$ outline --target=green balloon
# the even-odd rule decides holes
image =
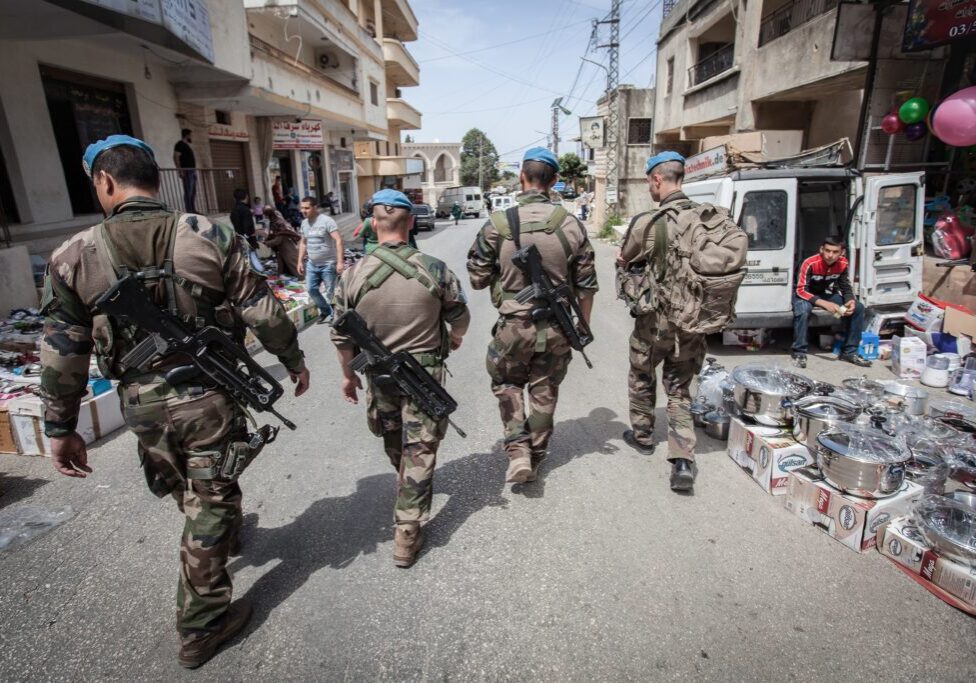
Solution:
[[[899,117],[905,124],[913,124],[924,120],[929,112],[929,105],[925,99],[920,97],[914,97],[902,104],[899,110]]]

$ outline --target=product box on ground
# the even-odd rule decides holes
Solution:
[[[43,422],[43,404],[38,397],[32,395],[26,397],[12,400],[7,404],[15,442],[19,453],[26,455],[50,455],[50,440],[44,435]],[[124,425],[118,394],[113,390],[81,402],[77,431],[87,444],[110,434]]]
[[[745,347],[751,350],[758,350],[770,343],[773,340],[770,331],[765,328],[760,328],[756,329],[741,329],[727,330],[723,332],[723,345],[730,346],[738,346]]]
[[[754,480],[768,493],[775,495],[784,495],[787,491],[789,471],[812,464],[813,458],[805,446],[796,442],[789,429],[749,424],[739,418],[733,418],[730,425],[728,445],[728,455],[742,468],[749,471]]]
[[[950,305],[946,308],[942,331],[954,336],[966,335],[970,339],[976,339],[976,315],[963,308]]]
[[[906,480],[900,491],[889,497],[877,499],[869,499],[846,495],[829,485],[815,468],[806,467],[792,471],[789,476],[788,489],[784,503],[787,509],[856,552],[865,552],[875,547],[877,530],[897,517],[907,514],[914,502],[923,495],[924,489],[916,483]]]
[[[5,408],[0,409],[0,453],[6,454],[13,453],[17,453],[16,441],[14,439],[9,413]]]
[[[880,552],[897,564],[909,571],[920,584],[948,603],[971,614],[976,615],[976,568],[958,563],[942,556],[927,544],[914,521],[909,515],[895,519],[877,531],[877,545]]]
[[[925,367],[927,352],[927,343],[921,339],[909,336],[901,337],[895,336],[892,341],[892,351],[891,360],[892,372],[901,379],[919,379]]]
[[[919,293],[905,315],[905,321],[914,327],[921,330],[935,330],[941,323],[946,312],[946,303]]]

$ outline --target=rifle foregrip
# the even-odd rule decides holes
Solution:
[[[146,369],[147,364],[157,355],[157,345],[153,337],[147,337],[135,347],[120,360],[121,365],[125,368],[134,368],[141,371]]]
[[[369,364],[369,358],[365,353],[361,353],[356,356],[353,359],[350,363],[350,368],[355,372],[362,373]]]

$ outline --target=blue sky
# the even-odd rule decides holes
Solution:
[[[561,95],[573,115],[560,117],[560,153],[575,150],[575,143],[568,141],[579,134],[577,117],[595,114],[596,102],[606,87],[605,70],[580,60],[586,51],[592,28],[591,20],[607,17],[611,0],[481,0],[410,0],[419,22],[419,40],[406,45],[421,67],[421,86],[404,89],[404,98],[423,113],[423,130],[409,132],[417,142],[455,142],[474,126],[485,131],[505,160],[517,160],[530,143],[546,145],[544,134],[550,129],[552,100]],[[621,7],[621,43],[620,82],[642,87],[653,85],[656,60],[654,53],[661,16],[661,0],[624,0]],[[609,50],[591,49],[585,57],[606,65]],[[607,43],[609,26],[600,26],[597,43]]]

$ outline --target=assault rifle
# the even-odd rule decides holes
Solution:
[[[540,253],[534,243],[519,249],[512,258],[513,262],[526,276],[530,280],[531,284],[516,294],[515,300],[521,304],[538,301],[539,305],[531,311],[531,316],[534,321],[551,319],[555,322],[569,341],[572,348],[580,352],[587,366],[592,369],[592,365],[583,348],[593,341],[592,333],[584,317],[578,301],[567,284],[555,286],[543,267]]]
[[[458,404],[435,378],[410,353],[403,351],[393,353],[369,330],[364,319],[354,310],[348,310],[333,323],[333,328],[341,334],[349,337],[361,351],[349,365],[353,371],[363,373],[368,369],[372,371],[372,380],[379,386],[394,384],[406,395],[416,402],[420,409],[434,420],[446,419],[462,438],[466,438],[466,434],[448,416],[455,411]]]
[[[140,280],[135,275],[126,275],[96,300],[96,307],[105,314],[132,324],[149,335],[119,361],[124,370],[133,369],[146,372],[154,361],[164,356],[185,355],[192,364],[175,367],[165,372],[166,381],[172,385],[184,383],[204,375],[220,389],[225,390],[236,400],[255,411],[271,413],[290,429],[295,431],[296,425],[274,410],[273,405],[283,394],[283,387],[239,345],[215,327],[206,327],[196,332],[190,332],[178,318],[155,304]]]

